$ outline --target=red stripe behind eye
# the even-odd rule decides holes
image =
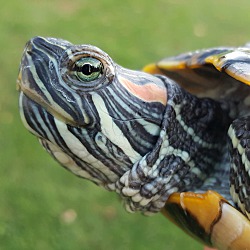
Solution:
[[[156,84],[150,82],[144,85],[138,85],[122,77],[120,77],[119,80],[122,85],[133,95],[139,98],[144,101],[149,102],[159,102],[166,106],[167,103],[167,91],[166,89],[156,85]]]

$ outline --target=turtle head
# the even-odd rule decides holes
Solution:
[[[87,45],[74,45],[65,40],[50,38],[35,37],[27,43],[22,57],[18,79],[18,86],[20,93],[19,103],[21,117],[24,124],[29,131],[38,137],[44,148],[59,162],[67,169],[79,176],[88,179],[101,186],[119,193],[126,200],[127,210],[157,212],[162,208],[171,193],[200,186],[220,157],[219,149],[224,142],[224,137],[228,122],[219,103],[210,99],[200,99],[188,93],[174,82],[165,76],[147,74],[143,72],[126,69],[118,65],[104,52],[95,46]]]
[[[163,115],[167,101],[167,92],[163,81],[159,78],[143,72],[125,69],[118,65],[104,52],[95,46],[87,45],[74,45],[65,40],[50,38],[35,37],[28,42],[25,48],[21,62],[19,74],[17,82],[20,93],[20,99],[19,103],[21,116],[24,124],[29,131],[37,136],[47,151],[53,155],[62,165],[78,175],[86,178],[111,189],[111,185],[138,160],[153,148],[159,136]]]

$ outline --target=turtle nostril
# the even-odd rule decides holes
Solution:
[[[26,52],[27,54],[31,55],[32,54],[32,50],[31,49],[27,49]]]
[[[30,40],[29,42],[27,42],[24,50],[25,52],[26,53],[30,55],[32,54],[32,46],[33,48],[32,43]]]

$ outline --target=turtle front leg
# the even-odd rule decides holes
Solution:
[[[230,154],[231,158],[230,181],[231,185],[230,192],[234,202],[243,213],[250,219],[250,116],[242,117],[234,121],[228,130],[228,134],[230,138]]]

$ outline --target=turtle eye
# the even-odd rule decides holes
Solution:
[[[87,82],[95,80],[103,73],[103,66],[102,62],[95,58],[89,57],[84,57],[77,61],[76,61],[73,69],[76,76],[80,81],[84,81]]]

